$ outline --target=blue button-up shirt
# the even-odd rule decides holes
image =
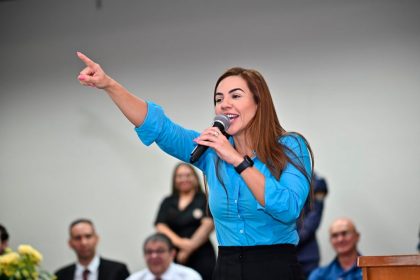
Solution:
[[[219,159],[215,151],[209,148],[194,165],[205,173],[209,189],[209,205],[214,221],[218,243],[222,246],[244,246],[286,244],[297,244],[299,239],[296,229],[296,221],[303,207],[309,192],[309,184],[303,173],[289,163],[283,171],[279,180],[272,176],[267,166],[258,159],[258,154],[254,159],[254,165],[265,177],[265,207],[259,204],[242,178],[235,170],[233,166]],[[158,105],[148,101],[148,111],[143,124],[135,129],[142,142],[147,145],[155,143],[164,151],[182,161],[188,162],[191,152],[197,144],[192,140],[199,136],[198,132],[186,129],[172,122]],[[302,163],[307,173],[311,173],[311,161],[308,150],[302,138],[296,135],[289,135],[281,138],[279,142],[293,151],[295,155],[288,154],[297,164]],[[218,179],[216,169],[218,165],[219,176],[222,182]]]

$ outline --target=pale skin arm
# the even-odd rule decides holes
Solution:
[[[199,144],[208,146],[214,149],[219,157],[226,162],[231,164],[236,167],[244,160],[244,155],[241,155],[230,143],[227,138],[220,135],[220,130],[216,127],[210,127],[204,131],[201,135],[194,140],[195,142]],[[265,205],[265,178],[263,174],[257,169],[253,167],[249,167],[242,172],[241,175],[244,180],[246,184],[253,194],[256,200],[264,207]],[[216,136],[217,131],[219,134]]]
[[[263,174],[257,169],[253,167],[249,167],[242,172],[241,175],[249,189],[250,189],[257,201],[264,207],[265,205],[265,178]],[[240,163],[236,165],[234,166],[236,166],[240,164]]]
[[[147,105],[145,101],[131,93],[120,84],[105,73],[99,64],[96,63],[80,52],[76,52],[79,59],[83,61],[86,66],[80,73],[78,79],[81,85],[95,87],[99,89],[103,89],[126,117],[133,125],[137,127],[143,123],[147,113]]]
[[[159,232],[164,234],[169,237],[174,245],[175,246],[179,248],[181,248],[183,238],[179,236],[166,225],[167,224],[162,223],[158,223],[157,225],[156,223],[156,230]]]
[[[192,244],[193,244],[192,248],[192,252],[198,248],[206,242],[209,238],[211,232],[212,232],[214,228],[214,224],[212,219],[207,217],[207,218],[202,218],[200,227],[196,230],[191,238]]]
[[[163,233],[169,237],[175,246],[179,248],[179,253],[178,251],[177,258],[178,262],[182,263],[186,263],[190,255],[197,249],[206,242],[209,238],[210,233],[213,231],[214,227],[213,220],[210,218],[202,218],[200,227],[196,230],[191,238],[181,238],[175,233],[166,225],[162,223],[157,224],[156,227],[157,231]]]
[[[86,66],[79,74],[78,79],[82,85],[94,87],[104,90],[130,122],[136,127],[140,126],[143,122],[147,113],[147,105],[144,100],[132,94],[120,84],[105,73],[99,65],[80,52],[77,52],[77,56],[84,62]],[[208,146],[213,148],[221,159],[235,166],[239,165],[243,160],[243,155],[236,151],[225,137],[215,137],[213,133],[218,132],[220,135],[220,130],[215,127],[210,127],[203,132],[195,141],[196,143]],[[265,207],[265,176],[255,168],[248,168],[240,174],[258,202]]]

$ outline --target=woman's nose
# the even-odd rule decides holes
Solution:
[[[229,108],[231,107],[231,103],[229,99],[227,98],[226,98],[222,101],[221,106],[221,108]]]

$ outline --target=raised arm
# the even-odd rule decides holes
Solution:
[[[140,126],[143,122],[147,113],[147,104],[145,101],[131,93],[120,84],[105,73],[99,64],[96,63],[81,52],[76,52],[79,59],[83,61],[86,66],[78,75],[78,79],[82,85],[87,86],[95,87],[99,89],[103,89],[110,97],[130,122],[136,127]]]

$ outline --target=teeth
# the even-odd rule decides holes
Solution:
[[[227,117],[231,119],[237,116],[238,115],[230,114],[226,114]]]

